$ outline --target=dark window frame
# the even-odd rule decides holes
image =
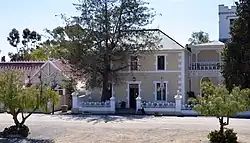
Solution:
[[[164,55],[158,55],[157,58],[157,66],[156,64],[157,68],[158,71],[162,71],[166,70],[166,56]],[[162,61],[159,60],[164,60]],[[161,59],[162,58],[164,59]]]
[[[161,84],[162,83],[157,82],[159,83],[156,83],[155,87],[156,85],[156,101],[166,101],[166,96],[167,94],[166,95],[167,89],[167,85],[164,81],[164,85],[163,92],[161,90],[157,90],[160,88]],[[160,94],[163,93],[163,95]]]

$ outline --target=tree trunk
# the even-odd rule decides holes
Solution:
[[[107,73],[103,75],[102,90],[102,94],[101,101],[104,101],[109,100],[108,90],[107,86],[108,88],[108,73]]]
[[[221,135],[221,137],[224,137],[224,126],[223,117],[219,117],[220,129],[220,131],[219,131]]]
[[[18,128],[22,126],[21,125],[17,118],[17,114],[11,116],[13,116],[13,119],[15,124]]]
[[[108,88],[109,80],[110,63],[109,52],[110,51],[109,48],[109,43],[108,45],[109,38],[108,21],[108,4],[107,0],[105,0],[105,28],[104,32],[106,33],[105,36],[105,40],[104,57],[104,71],[102,77],[103,75],[102,90],[102,95],[101,100],[104,101],[109,100]]]

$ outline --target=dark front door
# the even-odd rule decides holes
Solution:
[[[130,84],[129,87],[129,102],[130,108],[136,109],[136,98],[138,97],[139,91],[139,85],[137,84]]]

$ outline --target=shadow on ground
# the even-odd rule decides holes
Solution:
[[[130,121],[134,120],[147,119],[153,118],[153,116],[134,115],[119,116],[111,115],[53,115],[53,116],[63,120],[84,120],[88,122],[93,122],[93,124],[95,124],[101,122],[107,123],[110,122],[120,122],[132,120]]]
[[[0,143],[54,143],[54,141],[53,140],[41,139],[27,139],[13,138],[0,138]]]

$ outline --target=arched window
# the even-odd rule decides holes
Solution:
[[[211,80],[207,77],[203,77],[201,80],[201,84],[204,82],[211,82]]]

